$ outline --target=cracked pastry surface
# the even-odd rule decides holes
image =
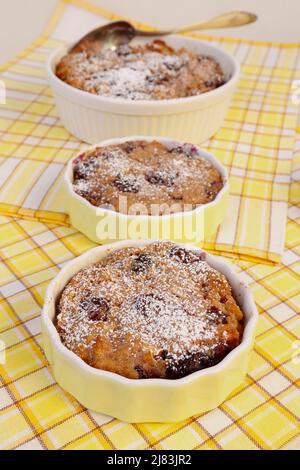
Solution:
[[[204,253],[184,248],[171,242],[155,242],[143,247],[130,247],[117,250],[94,264],[80,270],[68,283],[63,290],[58,303],[55,324],[64,345],[91,366],[100,369],[113,372],[132,379],[147,378],[160,378],[175,379],[216,364],[241,342],[243,314],[235,300],[230,285],[225,277],[206,262]]]
[[[157,215],[192,210],[198,206],[213,201],[223,186],[223,180],[221,175],[211,162],[200,155],[198,148],[190,144],[180,144],[176,142],[165,144],[155,141],[150,142],[142,141],[129,141],[124,143],[95,148],[83,153],[76,158],[73,163],[73,187],[74,191],[95,206],[109,208],[118,212],[133,214]]]
[[[147,44],[134,46],[130,45],[120,46],[114,51],[110,50],[102,53],[97,52],[89,43],[65,55],[56,66],[56,76],[73,87],[95,94],[108,97],[121,98],[131,100],[156,100],[180,98],[198,95],[217,88],[225,83],[225,78],[221,68],[214,58],[189,51],[184,48],[175,50],[163,41],[157,40]]]

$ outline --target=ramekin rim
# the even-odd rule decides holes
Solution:
[[[46,69],[48,74],[55,82],[59,86],[67,92],[74,92],[74,96],[84,98],[91,100],[93,99],[94,103],[118,106],[131,106],[131,108],[142,109],[146,106],[160,108],[174,106],[180,104],[187,104],[204,101],[210,98],[223,94],[223,91],[230,87],[238,80],[240,73],[240,65],[236,58],[228,52],[217,46],[206,41],[195,38],[177,35],[170,35],[169,38],[183,39],[183,43],[202,44],[206,45],[222,54],[225,59],[229,62],[233,69],[232,74],[224,84],[217,88],[201,94],[187,97],[167,99],[157,100],[131,100],[123,98],[108,97],[94,94],[77,88],[70,85],[57,77],[53,69],[53,63],[58,55],[63,51],[67,52],[67,51],[73,44],[64,44],[52,51],[46,61]]]
[[[250,346],[255,336],[255,330],[258,319],[258,311],[248,288],[245,283],[239,280],[238,275],[227,262],[218,257],[207,252],[201,248],[191,244],[176,243],[169,240],[125,240],[104,245],[99,245],[89,250],[77,257],[67,262],[51,282],[47,288],[43,307],[41,315],[41,321],[52,341],[51,348],[55,347],[59,352],[76,366],[84,372],[95,375],[100,379],[105,378],[117,383],[121,386],[142,388],[146,386],[152,387],[159,386],[172,389],[187,385],[207,375],[215,376],[226,370],[233,360]],[[73,352],[63,345],[58,332],[48,314],[48,312],[52,299],[55,309],[55,303],[57,299],[52,293],[58,278],[63,276],[68,267],[77,263],[87,257],[93,252],[101,251],[105,252],[104,257],[109,253],[128,246],[145,246],[154,243],[161,243],[166,241],[195,251],[201,252],[206,254],[206,261],[217,259],[218,269],[224,270],[232,276],[237,282],[242,290],[242,295],[247,301],[250,314],[244,327],[242,339],[239,345],[229,352],[220,362],[213,366],[205,368],[178,379],[165,379],[161,378],[141,379],[131,379],[116,373],[95,368],[89,365]]]
[[[68,161],[63,175],[63,179],[68,191],[68,196],[87,206],[91,211],[91,209],[96,213],[99,209],[105,213],[112,215],[121,219],[127,220],[133,217],[137,217],[141,220],[159,220],[174,219],[178,217],[184,217],[204,211],[209,207],[217,205],[223,196],[229,189],[229,176],[226,168],[212,153],[202,149],[199,145],[188,143],[189,144],[195,146],[200,152],[200,156],[203,156],[203,158],[208,159],[219,172],[221,174],[223,185],[213,201],[200,205],[194,209],[187,211],[183,211],[162,215],[135,215],[125,214],[120,212],[105,208],[94,206],[87,200],[75,192],[71,181],[69,175],[72,170],[72,166],[75,159],[83,153],[98,147],[110,145],[114,143],[118,144],[119,143],[136,140],[145,140],[149,142],[154,141],[169,143],[176,142],[181,145],[183,145],[187,143],[179,140],[167,137],[145,136],[137,135],[139,136],[129,136],[106,139],[95,144],[90,145],[84,150],[79,151],[77,154]]]

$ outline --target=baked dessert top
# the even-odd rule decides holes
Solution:
[[[205,260],[205,253],[190,250],[170,242],[154,242],[144,247],[128,247],[115,251],[96,263],[82,269],[72,277],[63,290],[58,303],[55,324],[64,345],[93,367],[113,372],[132,379],[145,378],[162,378],[175,379],[218,363],[234,348],[240,343],[243,329],[242,325],[243,315],[234,298],[230,285],[224,275],[211,267]]]
[[[213,201],[224,185],[222,176],[212,163],[200,155],[198,148],[190,144],[169,143],[163,144],[157,141],[148,142],[142,141],[131,141],[92,149],[85,152],[75,159],[73,163],[73,187],[74,191],[95,206],[107,208],[123,213],[132,214],[159,215],[170,213],[192,210],[198,206]]]
[[[62,80],[72,86],[91,93],[103,96],[133,100],[157,100],[187,97],[201,94],[217,88],[225,83],[224,73],[214,58],[189,51],[184,48],[175,50],[164,42],[160,40],[156,40],[150,43],[135,46],[131,45],[120,46],[115,51],[98,52],[90,45],[82,46],[78,49],[67,54],[62,58],[56,67],[56,75]]]

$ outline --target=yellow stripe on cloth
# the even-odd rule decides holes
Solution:
[[[216,234],[205,243],[205,248],[218,252],[233,253],[246,259],[255,258],[278,263],[283,255],[289,183],[297,119],[297,107],[292,105],[290,97],[292,80],[300,76],[299,44],[278,44],[222,38],[204,37],[235,55],[242,65],[242,78],[222,129],[203,146],[214,154],[227,166],[230,176],[230,202],[226,219]],[[67,31],[71,36],[77,21],[86,25],[119,18],[112,13],[79,0],[60,2],[44,34],[27,49],[1,68],[2,72],[0,76],[7,88],[7,104],[0,106],[0,128],[2,132],[0,148],[0,213],[55,223],[68,225],[68,219],[61,204],[60,195],[60,179],[67,161],[84,145],[65,130],[60,122],[44,72],[44,62],[49,53],[60,44]],[[193,37],[202,37],[194,33]]]

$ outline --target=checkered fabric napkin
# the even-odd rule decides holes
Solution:
[[[244,383],[219,407],[209,412],[175,424],[128,424],[87,410],[55,383],[41,349],[40,314],[47,285],[64,263],[92,247],[92,242],[72,228],[59,225],[67,222],[65,216],[59,212],[58,184],[54,183],[52,192],[45,191],[43,202],[37,207],[25,206],[24,202],[44,173],[53,176],[53,164],[61,173],[65,160],[75,152],[75,142],[58,124],[50,93],[41,77],[37,77],[33,62],[40,63],[54,42],[43,38],[4,72],[14,95],[9,97],[10,111],[0,121],[7,137],[5,145],[7,158],[0,172],[0,179],[6,170],[7,193],[10,197],[0,208],[9,215],[19,215],[24,218],[0,216],[0,372],[0,449],[43,449],[275,449],[300,448],[299,426],[300,404],[299,384],[300,362],[300,181],[300,135],[296,142],[287,218],[286,247],[281,263],[277,265],[260,264],[251,259],[237,259],[236,268],[253,293],[260,312],[260,319],[249,371]],[[248,128],[251,123],[247,117],[245,130],[229,119],[223,132],[238,133],[251,148],[251,152],[242,152],[229,136],[226,146],[219,137],[209,143],[231,169],[233,201],[238,195],[239,176],[234,177],[233,169],[245,171],[239,216],[243,214],[246,206],[250,223],[257,229],[259,216],[276,207],[276,215],[283,214],[288,192],[287,177],[281,184],[271,185],[276,176],[285,177],[289,174],[291,149],[294,138],[294,115],[282,99],[288,96],[287,86],[294,72],[286,66],[289,59],[295,65],[296,47],[259,46],[241,43],[237,50],[246,50],[251,67],[259,67],[257,56],[277,54],[278,70],[264,64],[262,77],[281,73],[287,81],[275,80],[275,90],[269,91],[270,83],[261,82],[268,90],[268,110],[257,116],[255,110],[247,108],[241,96],[249,95],[249,83],[242,85],[233,106],[245,116],[250,112],[253,126],[262,132],[267,129],[274,136],[261,145],[257,140],[259,135]],[[266,183],[269,173],[272,196],[276,196],[263,211],[257,207],[255,219],[248,207],[256,200],[249,196],[250,174],[254,185],[261,179]],[[77,10],[84,20],[83,10],[78,6],[61,4],[51,26],[55,25],[62,12],[68,11],[72,18]],[[265,110],[265,88],[258,94],[257,83],[251,83],[253,95]],[[17,178],[23,167],[24,172],[18,192],[14,191],[13,178]],[[21,99],[31,93],[36,96],[36,85],[40,86],[39,98],[34,102]],[[276,157],[267,146],[273,139],[277,142]],[[48,178],[44,178],[34,193],[39,196]],[[228,255],[229,245],[217,244],[221,253]],[[281,215],[276,229],[278,233],[286,219]],[[33,186],[29,169],[35,169],[36,180]],[[223,41],[223,45],[236,48],[236,42]],[[95,15],[94,7],[88,7],[87,17]],[[24,129],[24,125],[31,127],[31,141]],[[280,251],[267,251],[270,259]],[[279,123],[280,119],[285,121],[284,134]],[[261,123],[262,116],[267,116],[271,121]],[[242,166],[245,160],[252,166]],[[25,219],[37,217],[40,221]],[[9,178],[11,166],[15,168]],[[279,116],[279,105],[283,114]],[[250,75],[255,76],[253,68]]]
[[[229,207],[226,219],[215,236],[205,243],[205,248],[218,252],[234,253],[248,259],[256,258],[279,262],[282,256],[284,243],[289,183],[297,117],[297,107],[291,104],[290,93],[292,80],[300,75],[300,45],[285,45],[242,41],[224,38],[219,39],[206,37],[208,41],[219,45],[227,51],[235,55],[242,65],[242,78],[223,128],[203,146],[215,154],[229,169],[231,190]],[[44,63],[49,53],[64,41],[74,39],[74,31],[79,36],[96,25],[119,18],[104,10],[77,0],[60,2],[44,35],[35,42],[15,59],[3,67],[0,77],[7,87],[7,104],[0,106],[0,131],[2,131],[0,157],[0,214],[68,225],[68,218],[64,212],[60,196],[61,178],[66,162],[85,146],[63,128],[57,115],[53,99],[45,77]]]
[[[3,261],[0,268],[0,341],[6,352],[0,352],[0,414],[0,448],[5,449],[192,449],[259,449],[300,448],[299,424],[300,408],[299,378],[300,372],[300,202],[300,182],[295,180],[291,187],[288,215],[286,247],[282,263],[277,265],[268,265],[242,260],[235,262],[242,279],[249,285],[258,306],[260,314],[259,324],[249,372],[243,384],[219,407],[209,412],[175,424],[129,424],[87,410],[55,383],[41,349],[40,313],[47,284],[57,273],[64,263],[92,247],[93,243],[73,229],[57,225],[0,216],[0,256]],[[294,177],[299,179],[300,169],[300,140],[299,136],[295,164]]]

